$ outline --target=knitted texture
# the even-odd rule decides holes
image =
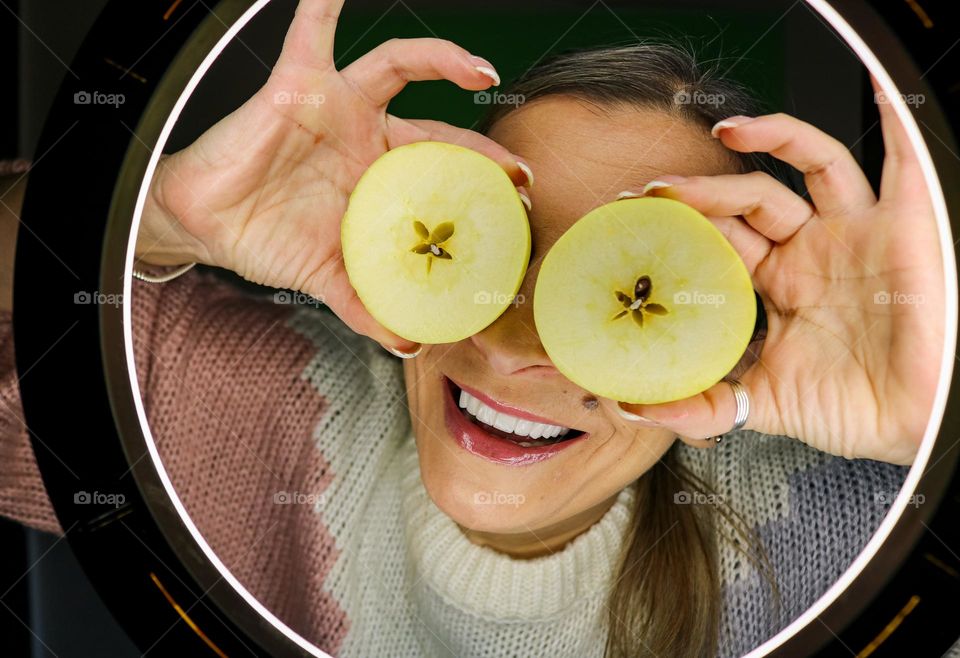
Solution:
[[[625,489],[600,521],[556,554],[522,561],[473,544],[430,499],[423,485],[407,410],[401,363],[371,341],[352,332],[326,309],[278,303],[272,297],[245,294],[205,273],[194,271],[161,286],[134,280],[132,302],[135,358],[149,424],[165,467],[184,506],[218,556],[247,589],[294,630],[336,656],[507,656],[520,655],[601,656],[606,635],[605,600],[634,502],[633,488]],[[740,431],[711,451],[678,446],[682,463],[704,479],[761,539],[770,560],[782,601],[776,606],[770,584],[730,541],[720,540],[720,574],[724,599],[720,656],[736,656],[763,641],[812,604],[852,561],[887,511],[877,495],[896,493],[908,469],[876,462],[832,457],[788,438]],[[22,424],[10,341],[10,316],[0,316],[0,513],[40,529],[59,532]],[[733,530],[721,521],[717,533],[730,536]]]

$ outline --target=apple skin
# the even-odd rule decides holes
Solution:
[[[534,294],[534,317],[540,340],[555,366],[570,380],[596,395],[629,403],[654,404],[687,398],[708,389],[731,371],[741,359],[751,339],[756,321],[756,300],[750,276],[741,258],[720,231],[698,211],[678,201],[657,196],[620,200],[596,208],[575,223],[551,248],[541,266]],[[637,284],[642,276],[650,279],[639,287],[649,290],[635,318]]]
[[[360,178],[351,196],[340,228],[346,274],[366,309],[380,324],[405,339],[426,344],[453,343],[478,333],[492,323],[513,303],[523,281],[530,257],[531,233],[526,210],[512,181],[500,165],[477,151],[441,142],[417,142],[390,150],[375,161]]]

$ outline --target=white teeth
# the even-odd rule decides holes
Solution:
[[[503,431],[510,432],[514,432],[516,426],[520,419],[503,413],[498,412],[494,421],[493,426]]]
[[[468,394],[465,391],[461,390],[459,401],[459,406],[466,409],[471,414],[475,416],[477,415],[480,405],[479,400]]]
[[[470,414],[476,415],[479,410],[481,402],[476,398],[470,397],[467,402],[467,409]]]
[[[480,421],[503,431],[508,432],[521,436],[527,436],[531,439],[552,438],[565,435],[569,432],[569,428],[550,424],[544,424],[523,419],[501,412],[496,411],[465,391],[461,389],[458,405]],[[519,445],[524,445],[524,441]]]
[[[486,406],[481,403],[481,405],[476,416],[480,421],[492,426],[498,413],[491,408]]]

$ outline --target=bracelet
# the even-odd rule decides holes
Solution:
[[[162,283],[167,282],[183,274],[193,268],[197,262],[192,262],[176,267],[175,269],[164,274],[155,275],[140,271],[135,268],[132,271],[132,276],[145,282],[156,283]]]

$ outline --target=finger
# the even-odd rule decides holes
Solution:
[[[435,141],[459,145],[477,151],[498,163],[506,172],[515,186],[530,185],[532,176],[529,172],[529,167],[522,162],[506,148],[482,134],[438,121],[428,120],[406,120],[388,114],[387,123],[388,146],[392,149],[405,144],[423,141]]]
[[[915,149],[901,120],[892,104],[889,96],[880,86],[877,80],[871,74],[871,81],[875,94],[874,98],[879,112],[883,137],[885,154],[881,180],[880,193],[881,199],[910,198],[918,194],[926,195],[927,191],[921,168]]]
[[[335,31],[344,0],[301,0],[297,7],[294,18],[287,32],[277,66],[286,65],[297,65],[321,70],[333,67],[333,52]]]
[[[647,196],[661,196],[681,201],[695,208],[705,215],[728,216],[742,216],[750,226],[767,238],[779,243],[785,242],[815,215],[813,206],[782,183],[765,172],[755,171],[748,174],[687,177],[663,176],[647,184],[644,191]]]
[[[410,355],[418,351],[420,344],[401,337],[384,327],[372,317],[351,285],[345,270],[342,266],[331,270],[328,280],[321,282],[309,281],[302,291],[322,301],[348,326],[357,333],[370,337],[389,350]]]
[[[726,381],[722,381],[698,395],[678,401],[656,405],[642,405],[619,403],[624,418],[645,426],[653,426],[669,429],[691,445],[702,446],[701,441],[730,432],[736,417],[737,405],[732,386]],[[749,398],[750,410],[744,429],[758,429],[764,426],[760,418],[764,410],[769,408],[763,368],[755,366],[749,369],[740,380]]]
[[[774,242],[770,240],[754,229],[741,219],[737,217],[718,217],[708,216],[707,219],[721,232],[738,254],[752,277],[754,276],[759,264],[765,260],[773,248]]]
[[[472,55],[464,49],[449,41],[432,38],[393,39],[382,44],[355,61],[341,72],[351,82],[376,106],[384,106],[411,81],[434,80],[448,80],[465,89],[482,90],[500,83],[498,74],[488,61]]]
[[[870,207],[876,203],[876,197],[866,177],[846,146],[814,126],[786,114],[780,113],[753,118],[745,117],[732,117],[715,125],[713,132],[727,147],[740,152],[766,152],[803,172],[807,188],[820,216],[840,215],[852,211]]]

